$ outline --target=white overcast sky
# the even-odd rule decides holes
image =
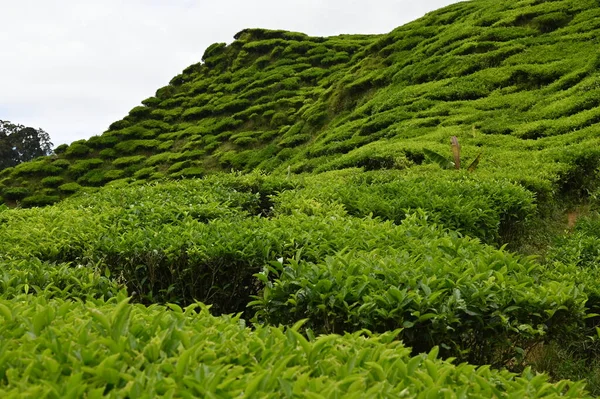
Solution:
[[[459,0],[254,0],[16,0],[0,0],[0,119],[46,130],[56,145],[103,133],[111,123],[127,115],[128,111],[168,82],[186,67],[199,61],[206,48],[214,42],[232,42],[234,34],[245,28],[282,29],[303,32],[313,36],[328,36],[346,33],[386,33],[433,10]]]

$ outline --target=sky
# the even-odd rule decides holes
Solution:
[[[314,36],[329,36],[346,33],[386,33],[397,27],[458,0],[239,0],[63,0],[0,0],[0,119],[44,130],[49,133],[54,145],[69,143],[103,133],[111,123],[126,116],[130,110],[152,95],[188,66],[200,61],[205,49],[214,42],[232,43],[234,34],[246,28],[282,29],[301,32]]]

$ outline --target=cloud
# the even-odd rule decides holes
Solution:
[[[215,42],[231,42],[234,34],[245,28],[257,27],[298,31],[315,36],[327,36],[345,33],[385,33],[430,11],[451,3],[457,0],[373,0],[369,1],[313,0],[292,1],[258,0],[253,2],[237,0],[208,1],[176,0],[60,0],[53,2],[42,0],[1,1],[2,5],[2,34],[0,38],[0,119],[44,129],[49,132],[55,145],[101,134],[114,121],[122,118],[133,108],[189,65],[199,62],[206,47]]]

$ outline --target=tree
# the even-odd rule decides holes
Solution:
[[[36,129],[5,121],[0,120],[0,170],[20,164],[20,163],[29,161],[41,156],[51,155],[53,145],[50,140],[49,134],[41,129]]]

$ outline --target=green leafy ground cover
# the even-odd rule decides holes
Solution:
[[[319,392],[324,397],[366,393],[381,397],[407,396],[438,390],[444,397],[462,392],[473,397],[567,393],[567,383],[546,384],[547,377],[527,371],[521,377],[457,364],[466,361],[518,369],[527,364],[526,353],[541,344],[566,340],[591,342],[586,335],[592,327],[589,323],[589,300],[596,287],[585,287],[577,275],[548,268],[528,257],[518,256],[433,222],[446,216],[436,206],[423,203],[397,221],[346,211],[344,192],[323,191],[324,184],[334,178],[360,189],[366,180],[357,178],[357,171],[335,172],[305,179],[229,174],[151,185],[108,187],[96,192],[85,192],[48,208],[5,210],[0,213],[3,316],[7,322],[1,335],[5,343],[0,387],[8,393],[58,397],[85,394],[110,396],[201,395],[236,396],[251,386],[266,394],[294,396],[294,392]],[[326,360],[315,355],[311,358],[290,359],[287,353],[274,353],[267,365],[250,356],[251,364],[235,358],[246,356],[225,340],[214,343],[210,337],[196,338],[198,347],[192,351],[180,334],[196,336],[198,316],[213,327],[215,335],[235,329],[241,347],[258,338],[261,352],[281,341],[292,340],[285,351],[293,352],[302,347],[308,357],[311,346],[321,341],[347,345],[336,354],[346,360],[332,360],[327,353],[328,372],[315,371],[317,362]],[[505,217],[498,209],[532,213],[531,198],[514,184],[512,190],[519,196],[501,196],[481,211],[492,227]],[[211,305],[211,314],[238,314],[234,319],[209,317],[208,311],[177,313],[180,307],[195,306],[197,300]],[[336,361],[345,364],[349,355],[366,366],[339,374]],[[200,348],[233,351],[230,358],[205,359]],[[401,362],[423,368],[425,382],[402,372]],[[439,353],[442,358],[455,357],[455,364],[430,359],[430,364],[419,353]],[[391,180],[383,175],[378,182],[362,174],[377,189],[387,189]],[[445,185],[464,185],[471,178],[448,176]],[[580,385],[570,388],[573,397],[584,395]],[[175,366],[182,356],[196,366]],[[371,198],[368,190],[357,191],[365,203]],[[269,328],[268,325],[297,325],[295,329]],[[251,330],[239,321],[240,315],[253,326]],[[357,339],[371,349],[356,349]],[[475,199],[471,204],[474,211],[481,203]],[[151,303],[170,303],[166,309]],[[25,342],[38,348],[32,353]],[[285,373],[276,379],[264,376]]]
[[[320,39],[293,32],[248,29],[237,34],[232,45],[214,44],[206,50],[202,62],[191,66],[99,136],[56,148],[56,153],[0,172],[0,283],[0,394],[4,397],[448,397],[583,397],[600,393],[599,330],[600,325],[598,187],[599,59],[596,53],[600,14],[598,2],[566,0],[497,2],[478,0],[452,5],[382,36],[348,35]]]
[[[582,385],[565,382],[549,384],[545,375],[536,375],[528,370],[520,376],[464,364],[458,366],[437,358],[437,351],[415,356],[396,339],[394,332],[372,337],[362,334],[329,335],[304,337],[296,328],[258,327],[250,331],[239,317],[213,317],[204,306],[193,305],[186,308],[130,305],[127,298],[118,297],[110,301],[90,301],[86,303],[32,296],[21,296],[12,301],[0,300],[2,355],[0,359],[0,393],[6,398],[195,397],[278,397],[320,398],[325,397],[433,397],[456,398],[466,396],[476,398],[503,397],[583,397]]]

